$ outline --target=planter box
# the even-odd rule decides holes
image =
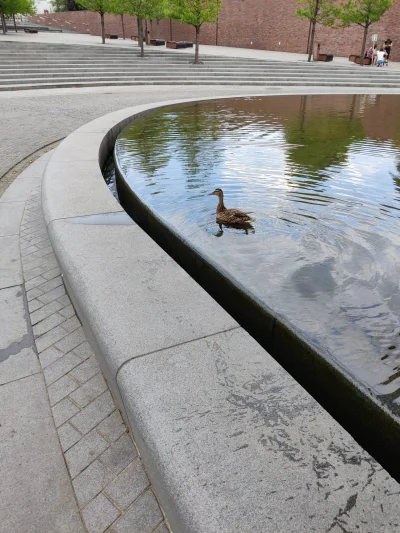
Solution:
[[[105,34],[105,38],[112,39],[118,39],[118,35],[114,34]]]
[[[332,61],[334,56],[331,54],[322,54],[320,53],[317,57],[317,61],[329,62]]]
[[[150,45],[155,46],[163,46],[167,43],[166,42],[165,40],[157,39],[150,39]]]
[[[369,58],[364,58],[363,64],[366,65],[371,65],[372,60]],[[357,64],[361,64],[361,59],[363,59],[359,56],[357,56],[354,62]]]
[[[193,48],[193,42],[185,42],[186,46],[186,48]]]
[[[171,41],[167,41],[166,47],[172,49],[181,49],[186,48],[186,43],[183,41],[177,41],[179,42]]]

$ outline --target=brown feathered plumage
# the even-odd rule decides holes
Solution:
[[[234,208],[228,209],[225,206],[223,200],[223,192],[219,187],[209,194],[218,196],[219,200],[216,211],[216,215],[217,222],[222,224],[235,225],[247,225],[254,220],[249,214],[239,209]]]

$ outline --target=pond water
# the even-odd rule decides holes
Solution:
[[[115,154],[130,186],[140,198],[181,234],[211,257],[258,298],[301,330],[312,344],[322,348],[348,372],[379,396],[396,412],[400,411],[400,96],[344,96],[294,96],[223,99],[164,108],[134,122],[123,131],[116,142]],[[226,206],[254,212],[253,229],[245,230],[220,226],[215,221],[216,197],[207,195],[217,187],[224,189]]]

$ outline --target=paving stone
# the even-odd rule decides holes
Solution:
[[[22,258],[24,267],[26,269],[32,269],[42,265],[44,269],[54,268],[57,264],[54,254],[51,252],[45,256],[38,258],[34,259],[26,258]]]
[[[28,237],[27,236],[40,231],[41,232],[42,230],[46,230],[46,226],[43,220],[41,223],[36,226],[32,227],[28,227],[28,228],[21,231],[21,235],[24,237]]]
[[[70,352],[54,362],[44,370],[44,375],[46,382],[48,386],[50,385],[72,370],[76,366],[80,363],[80,359],[74,353]]]
[[[26,239],[24,239],[26,243],[27,243],[30,245],[36,245],[48,239],[48,237],[47,232],[34,238]]]
[[[75,413],[79,412],[79,409],[67,398],[56,404],[52,409],[53,415],[56,427],[58,427],[65,422],[71,418]]]
[[[36,338],[41,336],[48,332],[65,321],[65,318],[57,313],[55,313],[33,326],[33,331],[35,339]]]
[[[61,378],[48,387],[48,392],[50,401],[50,405],[53,406],[63,399],[78,388],[79,384],[75,381],[71,379],[67,374]]]
[[[30,245],[21,250],[21,257],[24,257],[32,253],[33,252],[37,251],[39,248],[34,245]]]
[[[30,301],[29,300],[28,305],[29,313],[32,313],[41,308],[44,304],[36,299],[34,299]]]
[[[127,433],[125,433],[100,456],[100,461],[117,475],[131,462],[138,456],[137,451],[131,439]]]
[[[27,241],[29,242],[38,237],[44,235],[45,235],[47,239],[47,230],[44,224],[43,224],[39,226],[40,227],[32,230],[29,230],[21,232],[21,236]]]
[[[73,353],[79,356],[82,360],[86,360],[87,359],[91,356],[95,354],[94,353],[89,344],[86,340],[85,342],[81,343],[78,347],[74,348]]]
[[[40,306],[41,308],[31,313],[30,318],[33,326],[39,322],[43,320],[62,309],[62,304],[56,301],[53,301],[48,304]],[[65,319],[65,315],[62,315],[64,318]],[[36,299],[32,301],[37,301]]]
[[[134,502],[123,517],[111,528],[111,533],[152,533],[158,524],[162,522],[163,517],[157,501],[151,491],[149,490]]]
[[[24,277],[25,281],[29,281],[34,278],[40,275],[44,272],[44,269],[41,267],[37,267],[33,269],[29,270],[24,267]]]
[[[67,422],[58,428],[58,433],[63,452],[67,451],[67,450],[82,438],[81,434]]]
[[[74,427],[83,434],[87,434],[105,418],[115,410],[115,406],[110,392],[107,390],[100,396],[93,401],[80,411],[71,421]]]
[[[126,510],[137,497],[149,487],[149,481],[146,473],[139,458],[137,458],[109,484],[105,490],[106,494],[122,509]]]
[[[81,323],[75,315],[64,322],[62,327],[71,333],[80,327],[81,327]]]
[[[68,305],[61,310],[60,309],[60,314],[61,314],[67,319],[68,319],[74,316],[76,314],[72,305]],[[62,305],[58,299],[56,302],[60,304],[61,307]]]
[[[51,245],[50,239],[47,239],[41,242],[36,244],[35,246],[40,249],[45,248],[50,245]]]
[[[59,276],[49,280],[45,280],[39,287],[39,289],[43,291],[45,293],[49,292],[49,291],[58,287],[63,284],[63,282],[61,276]]]
[[[53,346],[51,346],[39,354],[39,358],[41,365],[42,369],[44,369],[50,365],[57,360],[64,356],[64,353],[58,350]]]
[[[56,343],[56,347],[62,351],[66,353],[72,350],[86,340],[86,338],[82,326],[80,328],[70,333],[64,338],[60,341]]]
[[[109,445],[105,439],[94,430],[84,437],[65,453],[65,457],[72,479],[73,479],[96,459]]]
[[[84,383],[100,371],[100,368],[96,359],[94,356],[92,356],[71,371],[70,374],[81,383]]]
[[[102,491],[105,486],[113,480],[114,474],[101,463],[97,459],[73,480],[73,485],[78,503],[80,508],[84,507],[88,503],[100,492]]]
[[[41,258],[48,255],[48,254],[52,253],[53,250],[51,245],[46,246],[48,247],[43,247],[34,252],[33,252],[28,256],[33,259]]]
[[[121,514],[103,494],[99,494],[96,498],[89,503],[85,509],[83,509],[82,514],[88,533],[103,533],[116,519]]]
[[[50,280],[60,275],[60,271],[58,267],[55,267],[48,271],[43,273],[43,277],[47,280]]]
[[[37,349],[39,353],[43,351],[47,348],[67,335],[67,332],[60,326],[56,327],[35,340]]]
[[[49,303],[59,298],[65,294],[65,289],[63,285],[60,286],[44,294],[37,298],[45,304]]]
[[[34,289],[29,290],[26,294],[28,302],[32,300],[33,299],[38,298],[38,297],[43,295],[43,292],[37,288],[32,288]]]
[[[154,530],[154,533],[170,533],[170,531],[165,524],[166,523],[162,523],[161,525]]]
[[[82,385],[70,395],[71,399],[78,405],[82,408],[86,407],[89,403],[96,399],[102,393],[107,390],[107,385],[100,371],[99,373],[93,377],[84,384]]]
[[[26,291],[28,291],[36,287],[37,287],[46,281],[45,278],[40,275],[39,275],[28,281],[25,281],[25,287]]]
[[[57,301],[58,301],[64,305],[66,306],[71,304],[71,302],[68,296],[69,295],[64,294],[64,295],[58,298]]]
[[[121,435],[127,431],[127,429],[120,414],[118,410],[117,410],[100,423],[97,429],[108,441],[115,442]]]

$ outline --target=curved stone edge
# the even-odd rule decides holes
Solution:
[[[153,109],[196,99],[133,107],[107,115],[78,129],[60,144],[46,167],[43,185],[43,208],[50,236],[68,291],[111,388],[127,418],[162,506],[175,533],[271,531],[295,532],[328,529],[342,517],[345,509],[348,527],[355,527],[367,520],[372,530],[390,530],[399,513],[399,502],[390,498],[400,487],[229,315],[138,226],[127,217],[106,187],[100,169],[120,130],[134,118]],[[355,492],[354,482],[363,489]]]

